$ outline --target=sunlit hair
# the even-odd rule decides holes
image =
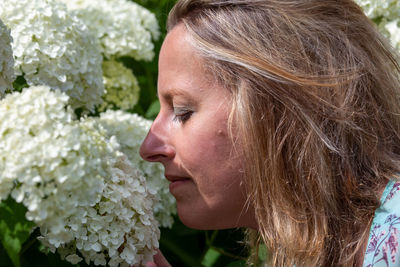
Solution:
[[[185,25],[194,47],[204,59],[208,69],[222,85],[232,92],[233,102],[231,125],[246,156],[245,171],[250,204],[254,206],[259,226],[259,236],[271,253],[269,265],[278,266],[360,266],[375,209],[379,206],[379,194],[389,180],[394,178],[400,167],[400,70],[397,56],[387,42],[352,0],[179,0],[171,12],[168,21],[169,30],[181,22]]]

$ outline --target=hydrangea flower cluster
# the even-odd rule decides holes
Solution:
[[[0,6],[0,17],[6,26],[10,28],[14,41],[12,45],[15,61],[15,70],[17,75],[22,75],[29,85],[46,85],[54,89],[58,89],[70,95],[70,103],[73,108],[84,107],[92,111],[95,105],[101,103],[101,97],[104,93],[101,64],[102,58],[98,41],[88,30],[86,25],[73,15],[69,13],[65,5],[51,0],[3,0]]]
[[[370,18],[376,23],[383,34],[390,38],[394,47],[400,50],[400,0],[355,0],[356,3],[362,7],[366,15]]]
[[[12,90],[12,84],[15,79],[14,71],[13,66],[14,68],[14,62],[12,50],[11,46],[12,38],[10,34],[10,30],[5,26],[0,19],[0,97],[3,96],[6,90]]]
[[[82,260],[81,255],[88,263],[93,260],[95,264],[115,266],[122,265],[142,264],[151,259],[158,244],[159,233],[158,224],[152,214],[152,208],[154,196],[145,184],[145,179],[141,171],[132,165],[124,154],[118,151],[119,146],[115,138],[107,139],[101,126],[90,120],[82,121],[75,120],[72,110],[66,107],[68,96],[59,91],[52,92],[47,86],[30,87],[21,93],[8,94],[0,103],[0,161],[0,200],[6,199],[9,194],[18,202],[22,202],[27,208],[26,217],[40,227],[43,243],[53,251],[57,250],[68,261],[76,263]]]
[[[131,1],[127,0],[59,0],[66,4],[70,10],[73,10],[82,21],[84,21],[91,31],[95,33],[101,44],[102,51],[106,58],[126,56],[130,56],[137,60],[150,60],[154,57],[152,38],[156,40],[159,36],[159,27],[155,16],[150,11]]]
[[[140,88],[137,80],[130,69],[126,68],[123,64],[114,60],[105,60],[103,63],[103,79],[106,92],[103,98],[104,101],[98,110],[103,111],[110,107],[112,108],[116,107],[123,110],[127,110],[133,108],[138,101],[139,97]]]
[[[394,47],[397,48],[398,51],[400,51],[400,17],[396,20],[392,20],[394,21],[389,22],[384,25],[385,29],[388,33],[387,35],[390,36],[391,41]],[[399,8],[400,10],[400,7]]]
[[[136,166],[140,166],[140,169],[144,172],[149,188],[159,197],[159,201],[154,206],[154,212],[157,219],[162,227],[171,227],[173,223],[173,215],[176,214],[175,198],[169,193],[169,183],[164,177],[164,169],[160,163],[150,163],[141,159],[139,155],[139,150],[140,146],[151,126],[151,121],[144,119],[136,114],[132,114],[121,111],[116,111],[108,110],[98,118],[99,123],[105,128],[108,136],[115,136],[121,147],[121,151],[128,156],[129,160]]]
[[[400,4],[398,0],[355,0],[356,3],[361,7],[362,7],[366,15],[371,18],[376,18],[381,16],[385,17],[389,19],[393,19],[397,18],[400,14],[400,9],[399,11]]]

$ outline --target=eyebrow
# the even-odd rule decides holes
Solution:
[[[174,97],[179,96],[181,96],[185,98],[189,101],[191,102],[195,102],[193,96],[187,92],[183,90],[175,88],[171,88],[167,90],[167,92],[161,94],[162,97],[168,101],[172,101]],[[160,96],[157,91],[157,97],[159,98]]]

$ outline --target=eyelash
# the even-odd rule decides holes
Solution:
[[[191,115],[192,117],[193,112],[192,110],[180,108],[181,109],[174,108],[174,113],[175,115],[173,120],[178,122],[183,123],[190,119]]]

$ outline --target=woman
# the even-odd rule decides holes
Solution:
[[[400,70],[397,56],[355,3],[347,0],[179,0],[169,15],[167,36],[160,53],[158,93],[161,105],[161,110],[141,148],[141,155],[145,160],[161,162],[165,167],[166,178],[171,181],[170,190],[177,200],[178,213],[182,221],[190,227],[201,229],[219,229],[237,227],[249,227],[249,238],[255,246],[264,242],[271,254],[268,264],[275,266],[386,266],[400,263],[396,241],[399,234],[392,216],[400,216],[400,210],[393,204],[400,200],[396,175],[400,168]],[[159,254],[154,260],[159,267],[167,263]]]

